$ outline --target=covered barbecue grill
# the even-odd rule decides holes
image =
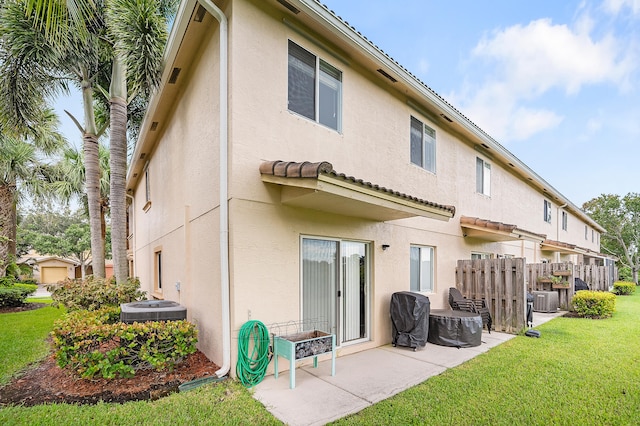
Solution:
[[[411,292],[397,292],[392,294],[390,305],[390,310],[392,325],[392,342],[393,346],[403,346],[413,348],[415,352],[418,347],[424,347],[427,341],[429,328],[430,303],[429,298],[420,294]]]

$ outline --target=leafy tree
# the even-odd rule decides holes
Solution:
[[[24,217],[19,226],[18,239],[20,248],[23,253],[33,250],[42,255],[53,255],[74,260],[81,265],[82,277],[85,278],[86,268],[91,257],[90,232],[87,218],[81,211],[71,212],[67,209],[59,212],[39,206]]]
[[[24,133],[20,135],[15,129],[11,131],[6,127],[0,127],[0,277],[5,276],[7,267],[15,260],[16,254],[17,226],[17,205],[20,197],[29,194],[36,196],[43,196],[49,189],[49,185],[52,179],[52,168],[45,158],[64,145],[65,141],[56,130],[58,124],[56,115],[51,111],[43,111],[37,127],[29,131],[22,129]]]
[[[607,230],[601,237],[601,247],[603,251],[617,257],[622,265],[631,269],[633,282],[638,283],[638,271],[640,267],[640,193],[629,193],[623,197],[611,194],[603,194],[583,204],[583,210]]]
[[[104,80],[105,66],[108,62],[110,47],[104,40],[104,22],[99,19],[102,15],[95,12],[102,2],[86,4],[74,2],[70,12],[63,3],[55,0],[48,5],[49,19],[58,18],[60,30],[53,33],[48,31],[48,25],[43,25],[37,18],[43,16],[29,12],[32,8],[25,0],[3,1],[0,6],[0,117],[8,126],[29,127],[36,123],[38,110],[31,101],[36,99],[46,103],[62,91],[67,91],[71,84],[81,89],[83,102],[84,126],[80,125],[79,120],[69,114],[82,134],[84,154],[85,176],[85,186],[88,202],[94,272],[97,276],[104,277],[104,251],[101,227],[100,177],[98,139],[105,129],[97,126],[94,107],[94,92],[96,83]],[[71,17],[92,16],[86,21],[92,23],[82,28],[71,25]]]

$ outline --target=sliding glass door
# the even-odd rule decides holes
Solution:
[[[303,322],[310,324],[317,322],[322,325],[326,324],[327,331],[336,334],[336,339],[340,344],[368,338],[370,301],[369,300],[369,244],[361,242],[310,238],[302,238],[302,300]]]

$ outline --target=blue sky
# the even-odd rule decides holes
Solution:
[[[625,194],[639,191],[640,171],[640,0],[565,1],[549,0],[436,1],[430,0],[323,0],[326,5],[492,136],[578,206],[602,193]],[[58,101],[58,109],[67,108],[82,121],[81,104],[72,97]],[[80,135],[67,117],[61,114],[62,128],[71,142],[80,143]]]
[[[442,1],[410,0],[323,0],[324,4],[452,104],[577,205],[605,193],[624,195],[630,192],[640,192],[640,26],[640,0],[569,1],[545,0]]]

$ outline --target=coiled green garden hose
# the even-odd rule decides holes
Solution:
[[[238,361],[236,367],[237,377],[245,387],[251,387],[261,382],[265,376],[268,365],[271,359],[270,354],[270,340],[267,328],[262,322],[255,320],[250,320],[241,327],[238,337]]]

